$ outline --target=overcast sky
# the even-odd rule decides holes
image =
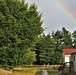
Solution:
[[[76,20],[75,16],[76,18],[76,0],[26,0],[26,3],[27,1],[29,5],[33,3],[34,3],[38,6],[38,10],[43,14],[42,20],[43,18],[43,27],[46,28],[45,32],[43,33],[47,34],[53,32],[51,31],[61,30],[64,26],[68,31],[73,32],[76,28],[76,24],[74,24],[68,16],[67,17],[66,11],[64,11],[61,7],[57,6],[55,2],[58,1],[60,1],[62,5],[66,7],[68,12],[68,8],[69,10],[69,15],[71,12],[71,14],[75,19]]]

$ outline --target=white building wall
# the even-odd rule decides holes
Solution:
[[[66,64],[67,61],[68,62],[70,62],[70,55],[65,55],[65,60],[64,58]]]
[[[69,67],[70,65],[69,61],[70,63],[70,55],[65,55],[64,62],[65,64],[66,62],[66,66]]]
[[[68,56],[65,56],[65,62],[69,62],[70,61]]]

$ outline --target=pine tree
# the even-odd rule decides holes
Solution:
[[[36,42],[36,40],[38,37],[43,31],[43,29],[41,25],[42,25],[41,15],[42,14],[37,11],[37,6],[34,4],[33,4],[29,6],[28,5],[26,2],[24,5],[24,0],[22,0],[22,2],[18,0],[0,0],[0,58],[1,56],[0,61],[0,65],[1,65],[6,68],[11,68],[21,65],[21,66],[25,66],[26,64],[30,64],[34,62],[36,60],[35,57],[36,55],[34,49],[33,51],[34,47],[34,46]]]

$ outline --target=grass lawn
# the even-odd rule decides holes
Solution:
[[[42,70],[41,72],[41,70],[30,69],[27,69],[23,70],[14,70],[14,75],[41,75]]]
[[[14,75],[41,75],[42,74],[42,70],[47,70],[48,74],[51,75],[57,75],[58,74],[58,70],[54,70],[47,68],[48,69],[44,69],[36,68],[38,69],[34,68],[27,68],[23,69],[17,69],[19,70],[15,69],[14,70]]]
[[[41,75],[42,70],[37,70],[31,69],[29,70],[16,70],[14,71],[14,75]],[[47,70],[48,74],[51,75],[57,75],[58,73],[58,71],[56,70]]]
[[[48,74],[51,75],[57,75],[58,74],[58,70],[47,70]]]

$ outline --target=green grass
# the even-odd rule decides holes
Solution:
[[[37,73],[41,72],[41,70],[33,69],[27,69],[23,70],[14,70],[14,72],[29,72],[27,73],[32,72],[36,73],[39,72]]]
[[[42,70],[38,70],[32,69],[26,70],[28,69],[24,70],[14,70],[14,73],[18,73],[22,72],[23,73],[28,73],[26,74],[31,73],[29,74],[34,73],[36,75],[42,75]]]
[[[35,75],[42,75],[42,71],[40,70],[41,71],[37,71]]]
[[[58,70],[47,70],[47,71],[49,75],[53,75],[58,74]]]

